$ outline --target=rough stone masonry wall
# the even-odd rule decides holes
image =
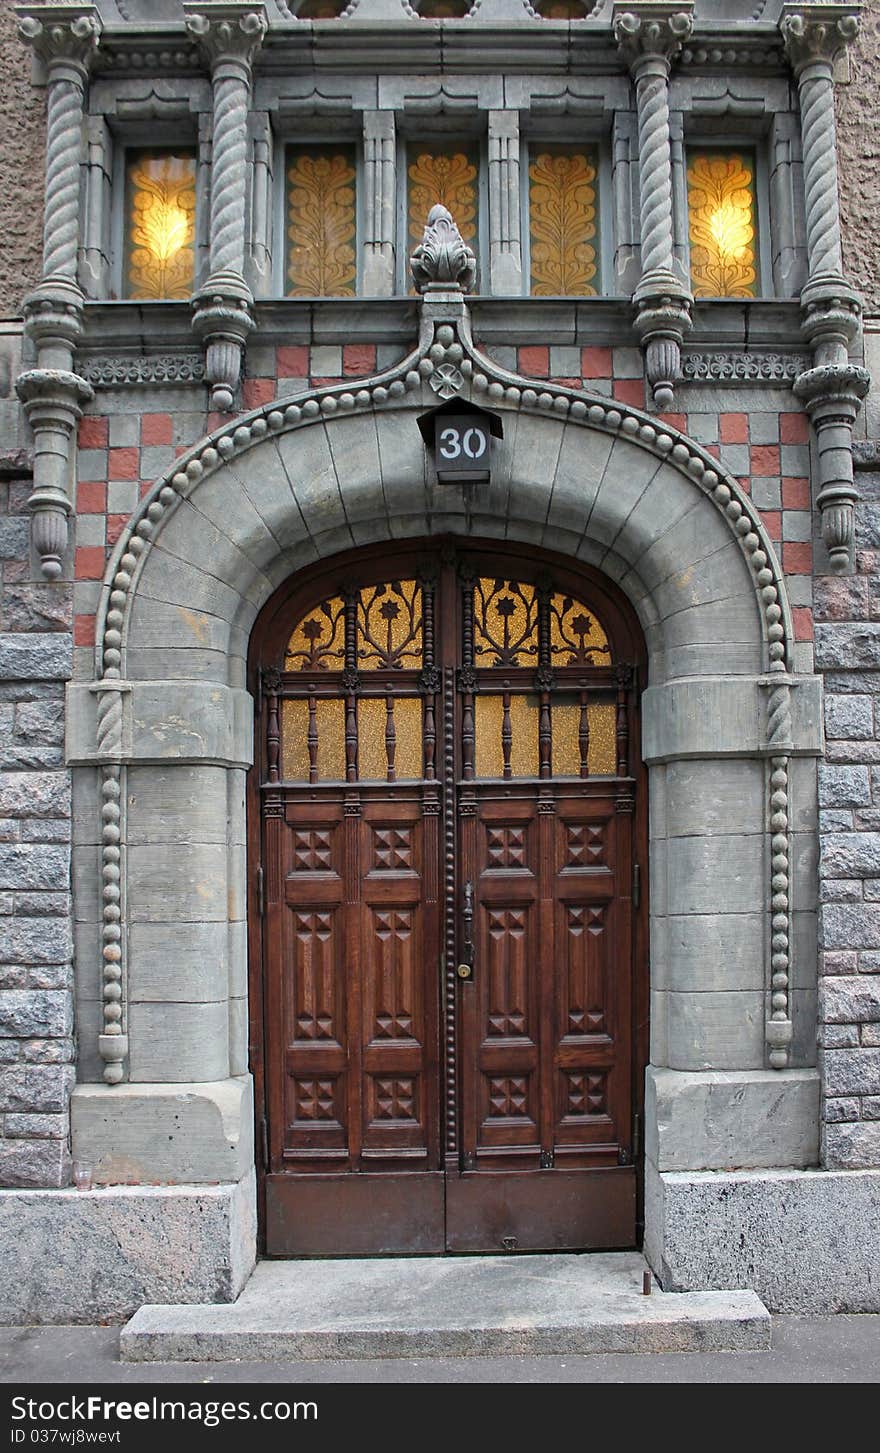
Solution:
[[[31,86],[29,56],[17,37],[17,23],[11,0],[0,0],[0,172],[0,318],[20,316],[22,298],[38,281],[41,262],[45,119],[45,90]]]
[[[850,82],[836,88],[839,153],[839,184],[845,272],[862,294],[869,312],[880,312],[880,232],[876,224],[877,199],[880,194],[880,89],[877,85],[877,58],[880,53],[880,0],[866,0],[859,37],[850,50]]]
[[[24,509],[31,481],[23,472],[24,457],[16,450],[0,452],[0,1186],[60,1186],[69,1181],[68,1104],[74,1081],[74,1062],[70,869],[70,772],[63,766],[64,681],[70,675],[72,588],[69,583],[35,583],[29,559],[29,519]]]

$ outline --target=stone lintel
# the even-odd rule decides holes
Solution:
[[[128,1084],[119,1085],[79,1084],[71,1099],[71,1129],[74,1159],[91,1166],[95,1185],[190,1185],[240,1181],[254,1165],[252,1080],[249,1075],[199,1084]]]
[[[760,677],[738,676],[680,679],[647,689],[642,697],[643,753],[646,763],[692,758],[757,755],[767,753],[767,716],[766,693]],[[791,691],[792,750],[795,755],[818,755],[823,751],[820,677],[798,677]]]
[[[210,763],[248,768],[253,760],[253,699],[247,691],[217,683],[190,681],[131,682],[123,701],[122,760],[136,762]],[[71,683],[67,691],[67,762],[72,765],[99,765],[110,760],[99,753],[97,743],[97,695],[90,684]]]
[[[768,1167],[807,1167],[818,1163],[819,1075],[815,1069],[776,1071],[772,1070],[683,1072],[649,1066],[646,1077],[646,1154],[660,1171],[673,1171]]]

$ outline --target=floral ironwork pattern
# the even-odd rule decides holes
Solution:
[[[533,154],[529,169],[529,208],[531,275],[531,294],[539,296],[596,296],[596,288],[592,285],[597,273],[596,251],[592,243],[596,236],[596,167],[592,158],[583,152],[543,149]]]
[[[408,579],[371,586],[360,592],[357,605],[357,661],[362,670],[419,669],[422,664],[422,622],[421,589],[417,581]]]
[[[575,665],[598,666],[611,664],[611,652],[606,632],[596,616],[579,601],[569,596],[554,593],[550,600],[550,652],[553,663],[559,666]]]
[[[321,603],[310,611],[298,622],[287,644],[285,659],[285,670],[341,670],[345,663],[344,632],[344,600],[340,597],[334,597]]]
[[[538,601],[536,589],[532,584],[501,579],[481,578],[474,584],[474,661],[477,666],[527,665],[536,663],[538,658]]]
[[[141,154],[130,162],[128,170],[129,203],[127,249],[127,296],[136,299],[185,299],[192,294],[194,283],[194,247],[196,196],[196,159],[192,154]]]
[[[435,205],[440,204],[449,210],[465,242],[473,242],[477,234],[478,204],[476,159],[474,155],[426,144],[410,147],[408,162],[408,230],[411,244],[421,243],[428,214]]]
[[[754,297],[757,291],[754,165],[740,153],[721,152],[690,155],[687,171],[691,280],[696,297]]]
[[[356,213],[355,170],[353,149],[302,149],[288,154],[288,294],[294,296],[353,296],[356,288]]]

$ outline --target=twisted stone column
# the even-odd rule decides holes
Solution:
[[[797,378],[794,388],[810,416],[816,433],[819,461],[819,489],[817,499],[831,569],[841,574],[853,569],[853,507],[857,494],[852,477],[852,426],[870,382],[867,372],[849,361],[848,351],[860,328],[861,301],[843,276],[838,189],[832,67],[838,54],[857,36],[859,24],[858,4],[784,4],[779,27],[797,80],[801,114],[809,280],[801,293],[803,335],[812,348],[814,367]]]
[[[690,329],[692,298],[675,268],[672,204],[672,173],[668,94],[668,85],[671,63],[692,31],[692,2],[669,4],[662,0],[638,0],[634,5],[615,4],[613,19],[614,36],[635,82],[638,122],[640,192],[641,278],[634,295],[637,311],[634,325],[645,352],[646,370],[655,405],[663,411],[673,404],[673,385],[680,368],[681,346],[685,332]]]
[[[244,277],[248,147],[247,128],[253,61],[269,26],[262,4],[232,3],[228,0],[192,0],[184,5],[187,30],[199,41],[211,68],[213,91],[213,133],[211,187],[210,277],[193,299],[193,327],[206,349],[206,374],[212,389],[212,408],[229,411],[239,382],[244,345],[255,323],[252,314],[253,297]]]
[[[83,158],[83,111],[89,68],[102,28],[95,5],[36,4],[17,7],[20,37],[33,48],[47,70],[47,143],[43,265],[40,285],[24,302],[25,326],[37,349],[37,366],[18,377],[17,390],[34,433],[34,474],[29,506],[32,516],[32,538],[46,578],[58,579],[67,543],[67,522],[71,507],[68,483],[71,441],[84,404],[94,395],[90,386],[74,372],[74,353],[82,334],[83,295],[76,280],[80,237],[80,168]]]

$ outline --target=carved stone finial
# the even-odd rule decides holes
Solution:
[[[861,4],[810,3],[783,5],[779,26],[787,55],[797,75],[808,65],[823,61],[830,67],[839,53],[856,38],[859,31]]]
[[[184,0],[185,24],[188,31],[203,49],[212,68],[222,61],[236,61],[250,67],[268,29],[268,20],[262,4],[240,3],[230,0]]]
[[[439,204],[431,208],[421,243],[416,248],[410,259],[411,273],[417,290],[422,293],[431,285],[456,286],[466,293],[473,285],[476,272],[476,260],[474,252],[464,240],[449,211]]]
[[[693,0],[680,0],[676,3],[669,3],[665,0],[635,0],[635,4],[615,5],[613,16],[613,34],[620,50],[631,69],[636,70],[647,60],[659,60],[667,66],[679,52],[693,30]]]

